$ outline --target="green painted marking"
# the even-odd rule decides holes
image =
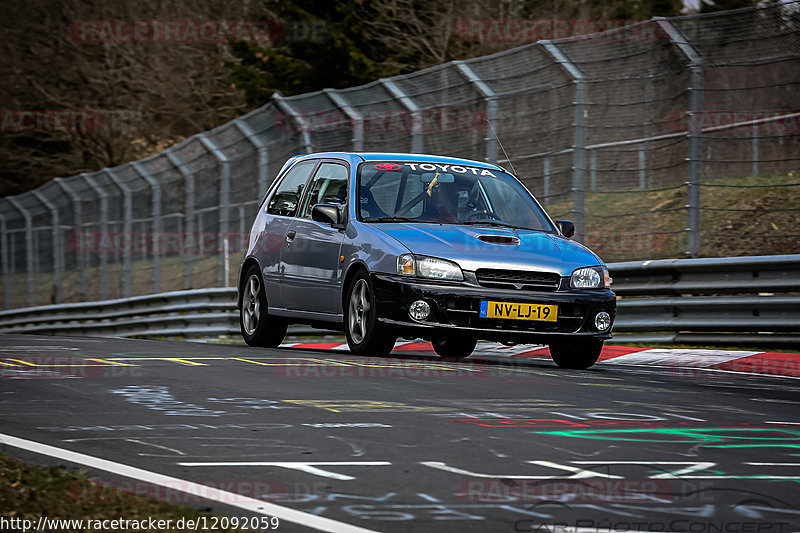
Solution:
[[[599,440],[610,440],[640,442],[690,443],[700,443],[723,442],[734,440],[789,441],[798,441],[800,437],[800,431],[784,429],[760,428],[639,428],[635,429],[572,430],[546,431],[531,431],[536,434]],[[765,436],[764,433],[775,433],[788,436]],[[739,433],[744,435],[732,435],[724,433]],[[800,447],[800,445],[785,445],[793,447]],[[755,432],[761,433],[761,435],[753,436]],[[656,438],[646,438],[650,434]],[[672,438],[657,438],[658,437],[674,437]],[[755,447],[760,445],[750,445]]]

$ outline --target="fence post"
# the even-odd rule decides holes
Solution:
[[[546,154],[543,159],[543,169],[544,177],[543,192],[545,203],[549,203],[550,185],[550,158],[549,154]]]
[[[590,190],[595,193],[597,189],[597,150],[593,149],[589,151],[590,157],[590,161],[589,165],[590,169]]]
[[[7,223],[2,211],[0,209],[0,261],[2,261],[3,285],[3,303],[4,309],[10,309],[10,274],[8,252]]]
[[[202,133],[197,136],[198,140],[202,143],[217,160],[220,167],[219,220],[219,232],[217,240],[220,255],[219,286],[222,287],[226,286],[226,271],[228,267],[227,255],[220,244],[227,241],[229,228],[229,208],[230,186],[230,160],[213,142],[206,133]]]
[[[638,159],[639,181],[639,187],[643,189],[647,186],[646,180],[645,159],[645,150],[644,143],[638,143]]]
[[[545,49],[556,62],[560,64],[572,79],[575,85],[574,99],[573,144],[573,178],[572,185],[573,199],[572,214],[575,225],[577,240],[583,240],[585,233],[586,148],[587,138],[588,104],[588,89],[584,72],[552,41],[541,41]]]
[[[759,145],[758,126],[754,125],[752,133],[752,176],[758,176],[759,172]]]
[[[131,260],[133,243],[132,226],[132,191],[115,173],[112,169],[106,168],[104,171],[123,194],[123,215],[124,219],[123,228],[123,233],[125,238],[122,242],[128,241],[123,251],[123,297],[131,297]]]
[[[238,118],[233,122],[239,130],[256,149],[258,154],[258,175],[259,197],[261,200],[265,197],[268,187],[268,166],[269,160],[268,147],[266,143],[258,137],[249,124],[240,118]]]
[[[100,296],[101,300],[107,299],[107,286],[108,278],[107,273],[108,263],[107,250],[105,245],[103,244],[108,235],[108,196],[88,174],[84,173],[79,175],[84,178],[85,182],[95,191],[100,200],[101,229],[101,233],[99,241],[100,261]]]
[[[50,211],[52,228],[53,254],[53,284],[55,292],[54,297],[54,303],[60,304],[62,300],[62,277],[64,261],[64,247],[61,236],[61,232],[58,211],[54,204],[47,200],[45,196],[37,189],[32,191],[34,195],[44,207]]]
[[[144,167],[140,162],[133,162],[132,165],[137,174],[151,187],[152,193],[152,228],[153,234],[151,239],[151,243],[153,248],[153,293],[160,293],[160,244],[163,240],[161,233],[161,184],[160,180],[152,176]],[[179,238],[184,238],[181,234]]]
[[[191,289],[193,285],[193,248],[195,241],[195,178],[193,172],[180,159],[171,149],[165,152],[170,161],[184,177],[186,181],[185,186],[185,211],[184,216],[186,237],[192,239],[189,246],[184,249],[185,264],[184,285],[184,289]],[[182,242],[184,242],[183,235],[181,237]]]
[[[358,152],[363,151],[364,132],[363,125],[363,119],[360,113],[354,109],[338,91],[331,89],[323,89],[323,91],[335,105],[343,111],[352,122],[352,128],[353,136],[352,140],[353,146],[353,151]]]
[[[380,79],[379,81],[394,99],[398,100],[403,107],[411,114],[412,123],[411,142],[411,153],[422,153],[423,149],[423,141],[422,137],[423,127],[423,123],[421,111],[414,101],[402,91],[398,85],[393,80],[387,79]]]
[[[486,155],[485,158],[487,162],[496,164],[498,159],[498,142],[495,134],[498,128],[499,110],[499,102],[497,98],[496,93],[468,64],[462,61],[453,61],[453,63],[469,82],[478,90],[485,100],[488,123],[491,127],[486,129],[486,135],[484,139]]]
[[[702,166],[702,121],[700,115],[703,109],[704,64],[702,55],[688,40],[671,19],[656,17],[655,21],[668,36],[671,41],[689,61],[690,75],[688,91],[689,95],[689,115],[687,189],[687,220],[686,229],[687,235],[686,254],[691,257],[699,256],[701,248],[700,208],[701,196]]]
[[[27,283],[28,287],[29,305],[34,307],[35,303],[35,296],[34,275],[35,271],[33,253],[34,253],[33,242],[33,235],[32,218],[30,214],[18,200],[14,197],[8,197],[7,199],[14,208],[22,214],[25,222],[25,235],[26,257]]]
[[[85,254],[87,254],[83,232],[82,211],[82,204],[76,193],[67,185],[68,181],[58,177],[53,180],[71,200],[74,208],[73,214],[74,224],[77,234],[77,242],[76,263],[78,279],[78,301],[86,301],[86,291],[85,274],[84,270],[88,263]]]
[[[272,96],[272,98],[278,107],[286,113],[297,125],[300,130],[302,137],[305,151],[308,155],[313,152],[312,146],[308,129],[308,125],[306,121],[294,108],[278,90]]]

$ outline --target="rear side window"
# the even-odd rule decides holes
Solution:
[[[316,160],[299,163],[290,169],[281,181],[268,203],[266,210],[268,214],[292,217],[296,214],[302,193],[308,178],[316,165]]]

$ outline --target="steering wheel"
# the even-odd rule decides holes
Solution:
[[[482,210],[471,214],[468,218],[468,221],[476,221],[488,219],[491,220],[503,221],[495,212],[491,211]]]

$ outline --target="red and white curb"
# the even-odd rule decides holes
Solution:
[[[800,377],[800,354],[790,353],[746,351],[691,349],[640,348],[607,345],[603,349],[599,361],[608,364],[706,369],[795,377]],[[516,357],[527,358],[550,359],[548,347],[526,345],[518,346],[508,346],[498,343],[480,342],[472,356]],[[431,354],[434,350],[429,342],[403,341],[396,344],[392,354]],[[347,343],[328,342],[326,343],[285,343],[283,347],[348,351]]]

